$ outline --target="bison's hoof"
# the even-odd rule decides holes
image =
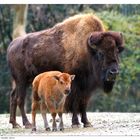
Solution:
[[[26,123],[25,126],[26,129],[28,129],[32,128],[32,125],[30,123]]]
[[[80,128],[82,126],[79,124],[72,124],[72,128]]]
[[[13,124],[13,128],[21,128],[21,127],[18,123],[14,123],[16,124]]]
[[[45,128],[46,131],[50,131],[51,130],[50,127]]]
[[[91,123],[89,122],[88,122],[84,124],[84,127],[92,127]]]
[[[36,128],[32,128],[32,132],[36,132]]]

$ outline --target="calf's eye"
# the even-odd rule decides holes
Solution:
[[[60,81],[60,84],[64,84],[64,81]]]

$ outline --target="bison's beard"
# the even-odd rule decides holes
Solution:
[[[108,93],[112,91],[114,83],[114,81],[104,81],[103,84],[103,88],[104,92]]]
[[[108,76],[106,71],[103,71],[101,78],[102,83],[102,87],[104,91],[104,92],[108,93],[112,91],[113,87],[113,86],[115,82],[116,76],[113,80],[111,79],[108,80],[109,77]]]

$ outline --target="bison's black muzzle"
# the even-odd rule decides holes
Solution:
[[[106,75],[106,79],[105,77],[106,81],[115,81],[116,77],[119,73],[119,70],[116,68],[112,68],[108,70],[107,69]]]

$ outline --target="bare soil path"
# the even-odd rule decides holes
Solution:
[[[43,123],[42,116],[39,114],[37,114],[37,131],[34,133],[31,132],[31,129],[25,129],[24,127],[17,129],[12,129],[11,123],[10,125],[9,122],[9,114],[1,114],[0,117],[0,136],[37,136],[35,135],[42,136],[46,135],[61,136],[63,135],[68,136],[84,136],[82,135],[89,136],[140,136],[140,113],[88,113],[88,117],[90,122],[92,123],[93,127],[87,128],[83,128],[82,123],[80,128],[71,128],[71,115],[69,114],[65,114],[63,115],[64,123],[65,130],[63,132],[59,131],[53,132],[50,131],[50,132],[45,131]],[[20,115],[18,118],[17,116],[17,121],[22,127],[22,123]],[[47,116],[48,120],[52,119],[51,118],[51,116],[49,113]],[[31,114],[28,114],[28,117],[31,123]],[[51,128],[51,123],[49,120],[49,124]]]

